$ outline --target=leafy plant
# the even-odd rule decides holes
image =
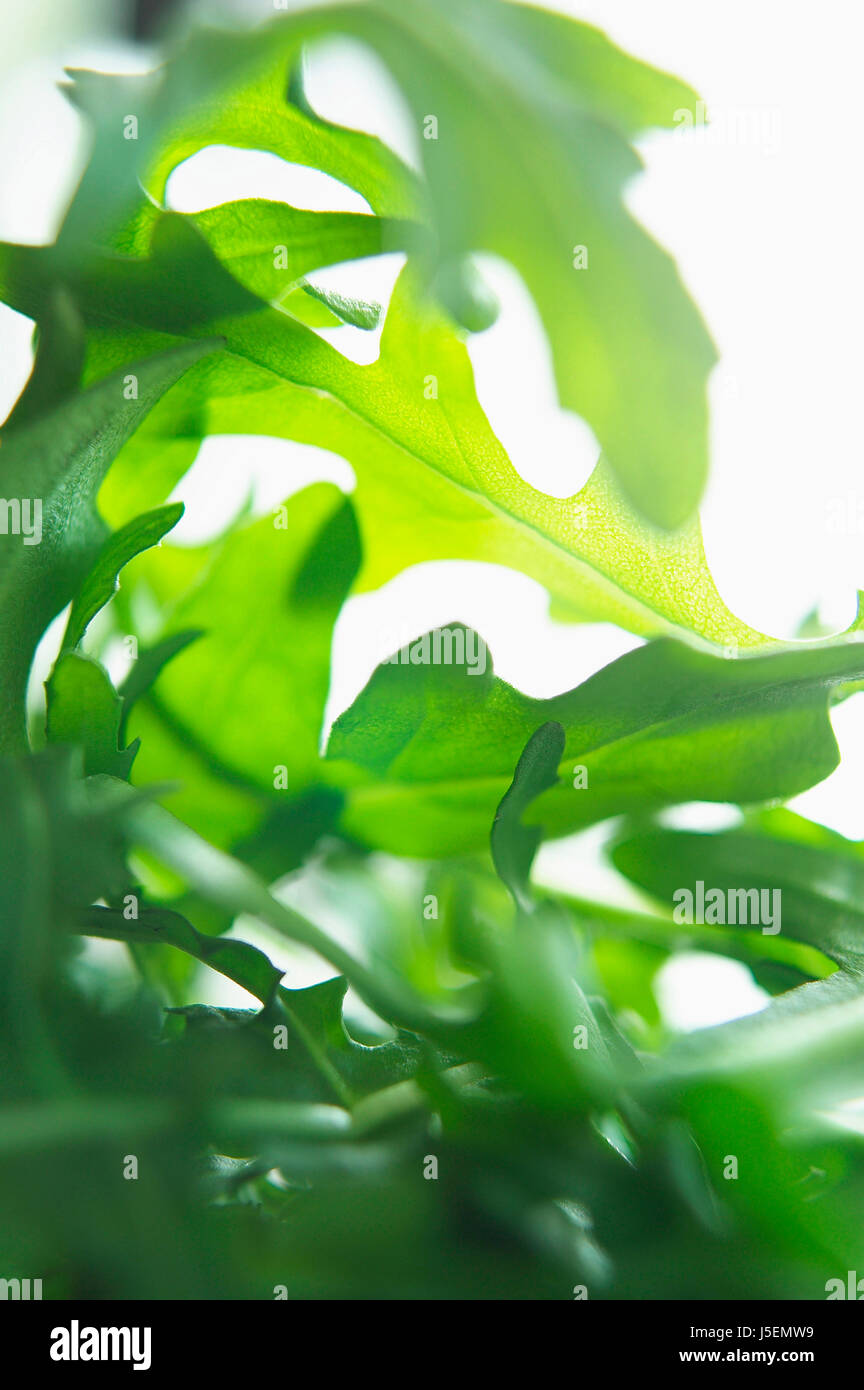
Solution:
[[[625,209],[623,187],[640,165],[632,140],[698,100],[682,83],[627,56],[591,27],[504,0],[380,0],[277,15],[257,29],[195,30],[146,77],[71,72],[68,93],[91,130],[91,157],[54,245],[0,247],[1,298],[36,324],[34,369],[2,432],[0,570],[0,1276],[43,1278],[46,1298],[820,1298],[829,1280],[861,1267],[864,1184],[860,1126],[847,1111],[864,1082],[863,849],[778,805],[827,776],[839,761],[829,711],[864,680],[859,624],[834,638],[783,645],[748,627],[724,606],[705,562],[696,512],[707,470],[706,382],[714,349],[671,261]],[[561,621],[612,621],[647,641],[569,692],[537,700],[499,679],[481,636],[459,623],[416,637],[382,664],[323,739],[334,628],[348,598],[432,558],[496,561],[540,581]],[[548,497],[518,476],[477,401],[466,341],[495,318],[478,252],[509,261],[532,294],[551,346],[560,401],[592,426],[603,454],[585,488],[566,499]],[[328,482],[292,491],[273,514],[239,514],[216,540],[192,547],[170,542],[183,508],[168,500],[207,436],[256,432],[339,453],[357,474],[350,497]],[[167,178],[190,155],[215,144],[262,150],[336,177],[367,199],[371,213],[314,212],[255,198],[181,215],[165,204]],[[415,172],[374,136],[335,126],[313,110],[301,86],[304,49],[333,34],[359,41],[381,59],[406,100],[421,157]],[[690,947],[742,960],[772,999],[758,1015],[676,1037],[663,1022],[654,987],[661,966]],[[647,896],[641,912],[537,887],[531,872],[541,842],[615,819],[611,863]],[[316,271],[397,250],[405,257],[372,365],[356,365],[320,329],[377,327],[381,308],[316,284]],[[780,893],[783,919],[680,918],[672,904],[700,881],[722,896]],[[689,801],[735,803],[747,811],[737,829],[709,834],[670,829],[661,812]],[[197,993],[214,971],[246,993],[246,1008],[202,1003]],[[319,983],[291,984],[266,952],[316,960]],[[53,642],[43,702],[31,676],[35,654]],[[117,683],[110,655],[122,637],[134,660]],[[125,945],[122,966],[91,943]]]

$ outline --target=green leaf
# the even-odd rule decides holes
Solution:
[[[283,972],[279,971],[259,949],[241,941],[207,936],[197,931],[181,914],[161,908],[142,908],[137,917],[127,918],[123,911],[104,907],[93,907],[87,911],[78,929],[89,935],[141,944],[169,944],[216,970],[245,989],[266,1006],[274,1000]]]
[[[708,469],[705,380],[714,360],[713,347],[669,260],[625,210],[622,188],[642,167],[628,140],[651,126],[672,126],[678,110],[695,108],[696,96],[686,85],[626,56],[595,29],[540,10],[483,0],[470,7],[401,1],[280,17],[257,34],[239,38],[223,72],[245,74],[220,106],[211,100],[181,117],[162,144],[148,183],[159,199],[169,170],[204,144],[227,143],[265,149],[306,163],[312,141],[318,165],[359,189],[379,213],[405,209],[411,184],[368,139],[360,162],[358,141],[309,115],[309,108],[284,104],[287,65],[296,61],[300,41],[343,31],[373,45],[398,81],[413,117],[420,143],[440,250],[440,287],[457,313],[465,313],[466,298],[458,266],[466,253],[484,249],[512,261],[532,292],[552,342],[561,401],[588,419],[626,492],[650,519],[675,527],[693,514]],[[225,36],[198,35],[169,67],[162,102],[169,111],[219,51],[225,64]],[[588,269],[574,269],[575,247],[587,247]]]
[[[483,332],[495,322],[500,311],[500,305],[497,298],[483,280],[481,274],[471,258],[466,257],[439,267],[434,280],[434,291],[438,299],[449,308],[456,321],[471,333]]]
[[[296,866],[331,823],[340,803],[339,793],[319,786],[319,745],[328,686],[333,626],[358,564],[357,537],[349,503],[331,485],[317,485],[292,498],[272,515],[239,525],[222,541],[195,550],[165,546],[137,561],[137,582],[149,597],[171,598],[170,619],[152,653],[142,652],[121,692],[125,696],[124,721],[143,741],[135,772],[138,783],[172,784],[165,803],[215,844],[238,851],[274,878]],[[248,719],[251,692],[258,707],[279,709],[271,720]]]
[[[241,148],[270,151],[286,160],[319,169],[359,192],[381,217],[414,217],[424,201],[419,179],[381,141],[367,133],[335,126],[289,95],[289,77],[296,72],[303,43],[331,30],[327,15],[320,10],[280,17],[270,25],[249,32],[201,30],[193,34],[164,70],[164,86],[156,109],[157,129],[141,153],[144,185],[155,200],[162,203],[168,176],[181,162],[206,146],[223,144]],[[117,94],[116,106],[130,111],[127,79],[100,76],[101,83],[109,82]],[[86,74],[88,85],[95,75]]]
[[[724,605],[708,571],[697,522],[670,536],[641,521],[625,503],[606,462],[572,498],[550,498],[519,478],[476,401],[470,361],[462,341],[428,299],[425,275],[416,267],[403,273],[390,304],[378,363],[357,367],[306,326],[250,297],[219,265],[241,269],[259,294],[283,295],[303,268],[350,251],[349,243],[334,242],[331,256],[316,251],[291,208],[250,199],[189,218],[150,212],[132,256],[101,255],[75,289],[90,327],[87,380],[93,380],[165,340],[155,332],[225,335],[229,351],[222,365],[208,362],[154,417],[148,430],[126,450],[100,502],[114,525],[167,496],[194,456],[203,435],[260,432],[318,445],[348,458],[358,475],[356,502],[366,561],[360,587],[376,587],[410,564],[449,556],[502,563],[530,574],[552,592],[555,615],[567,619],[614,621],[641,635],[684,631],[723,646],[748,649],[769,641],[734,617]],[[43,251],[8,247],[4,296],[22,311],[38,315],[51,269]],[[273,239],[294,225],[298,239],[292,272],[273,269]],[[359,217],[348,226],[369,225],[368,253],[384,247],[376,219]],[[233,258],[237,227],[254,252]],[[295,214],[333,222],[348,214]]]
[[[142,233],[146,238],[144,246],[131,256],[111,246],[70,267],[59,261],[57,248],[4,247],[5,273],[5,297],[21,311],[40,318],[53,280],[60,276],[72,287],[85,323],[130,324],[177,335],[193,334],[197,326],[218,317],[251,313],[261,306],[261,301],[225,270],[192,220],[175,213],[155,214],[150,210]]]
[[[11,416],[6,423],[6,428],[17,428],[35,420],[71,395],[79,383],[84,363],[85,347],[84,325],[73,299],[66,287],[55,287],[48,297],[36,335],[37,343],[33,370]]]
[[[120,570],[141,552],[157,544],[178,522],[184,513],[183,503],[177,503],[140,516],[110,536],[105,543],[93,568],[73,601],[61,650],[70,651],[79,645],[91,620],[110,599],[117,589]]]
[[[328,688],[333,627],[360,560],[352,507],[332,484],[318,484],[301,492],[274,513],[236,530],[214,548],[187,594],[176,601],[161,642],[194,629],[202,634],[192,646],[185,643],[161,672],[148,700],[173,737],[164,750],[145,741],[136,777],[144,781],[174,780],[177,774],[170,745],[177,741],[204,755],[213,766],[270,801],[285,801],[318,780],[319,744]],[[167,548],[150,556],[149,574],[173,559]],[[272,710],[269,719],[249,718],[249,710]],[[140,705],[129,726],[139,728]]]
[[[300,288],[305,295],[331,313],[333,327],[341,322],[368,331],[378,327],[381,317],[381,305],[349,298],[304,282]],[[312,324],[314,319],[311,314],[304,319],[302,312],[296,315],[303,321]],[[283,298],[282,307],[286,307],[286,302]]]
[[[167,496],[206,433],[246,433],[250,428],[323,446],[346,455],[360,475],[357,503],[367,562],[361,585],[374,587],[419,560],[451,556],[509,564],[531,574],[550,589],[559,617],[619,621],[643,636],[671,630],[694,632],[721,645],[755,646],[767,641],[725,610],[705,565],[697,527],[668,537],[635,519],[620,499],[620,467],[613,456],[582,493],[568,499],[548,498],[519,479],[476,404],[468,359],[451,327],[422,302],[427,271],[417,264],[391,309],[380,363],[359,370],[312,334],[291,333],[285,314],[258,315],[247,327],[235,322],[234,359],[225,374],[197,374],[185,402],[153,424],[161,439],[126,451],[127,467],[102,500],[114,525]],[[350,243],[353,227],[372,237],[363,253],[387,248],[385,223],[355,214],[313,214],[252,199],[185,218],[139,207],[109,259],[92,257],[76,287],[91,321],[113,324],[89,353],[90,381],[142,349],[142,337],[118,333],[118,319],[181,331],[201,331],[201,314],[236,313],[243,302],[236,292],[203,293],[214,269],[204,270],[190,230],[197,225],[219,256],[267,297],[285,290],[272,256],[276,233],[291,254],[327,261],[362,249]],[[329,126],[284,102],[286,63],[295,59],[298,43],[324,23],[358,25],[357,13],[281,19],[257,36],[199,35],[166,70],[159,117],[132,153],[149,157],[163,125],[169,129],[150,187],[158,199],[170,168],[203,143],[227,141],[267,149],[326,169],[371,195],[370,169],[375,166],[373,207],[389,216],[416,212],[416,201],[385,197],[383,187],[406,182],[394,163],[383,175],[378,143]],[[692,93],[621,55],[594,31],[553,16],[497,4],[491,10],[502,30],[483,61],[497,67],[515,63],[505,89],[520,108],[530,106],[521,90],[521,27],[527,23],[539,66],[549,65],[574,93],[577,122],[585,94],[597,110],[584,119],[611,138],[659,121],[667,124]],[[46,282],[76,272],[75,263],[26,248],[8,249],[5,296],[23,312],[38,313]],[[690,378],[698,355],[687,348],[682,370],[668,370],[676,401],[662,441],[663,466],[674,480],[686,472],[668,441],[679,428],[688,449],[700,433],[685,421],[678,384]],[[615,285],[615,310],[602,316],[611,332],[628,322],[617,301],[622,268],[575,272],[566,263],[565,282],[581,301],[585,285]],[[646,457],[644,426],[635,410],[617,403],[621,364],[614,362],[609,407],[616,431],[632,431],[640,468]],[[385,20],[407,51],[396,65],[414,60],[440,82],[412,16]],[[665,396],[648,381],[669,334],[650,331],[650,349],[639,348],[634,378],[654,406]],[[117,84],[111,111],[137,109],[121,79],[80,78],[89,93]],[[485,12],[453,38],[455,59],[462,62],[488,21]],[[200,82],[220,72],[235,104],[200,98]],[[440,266],[436,277],[464,282],[464,258]],[[535,267],[550,267],[543,235],[529,242]],[[421,142],[430,160],[453,148],[453,138]],[[651,506],[664,506],[651,466],[646,487]],[[562,262],[557,261],[552,301],[560,311]],[[370,41],[377,42],[382,19],[363,17]],[[160,232],[151,264],[142,261],[155,225]],[[475,121],[460,92],[454,119]],[[594,79],[597,62],[610,79],[614,96]],[[580,316],[557,314],[569,337]],[[571,379],[589,387],[591,376],[582,363]],[[652,293],[656,275],[636,276],[643,292]],[[652,245],[619,209],[619,214],[653,255]],[[504,100],[496,76],[486,98]],[[257,392],[253,417],[242,392]],[[482,176],[505,177],[496,161]],[[405,452],[420,465],[406,476]],[[547,120],[540,102],[529,123]],[[579,163],[580,143],[563,156]],[[296,291],[288,287],[287,309],[296,305]],[[94,196],[85,179],[79,198]],[[176,244],[184,222],[191,234]],[[328,254],[329,228],[338,241]],[[689,582],[673,582],[683,568]],[[600,372],[602,354],[590,362]]]
[[[24,747],[24,692],[33,652],[48,622],[73,598],[104,544],[105,528],[94,508],[95,495],[115,455],[154,404],[192,364],[222,346],[216,340],[204,341],[171,349],[129,366],[138,383],[137,399],[125,399],[122,375],[113,376],[85,393],[72,398],[38,420],[4,435],[0,452],[0,487],[5,498],[31,501],[35,520],[37,502],[41,519],[38,543],[30,543],[37,534],[0,534],[0,749]]]
[[[864,847],[784,810],[754,817],[735,830],[711,834],[652,828],[620,840],[611,852],[614,863],[623,874],[651,894],[671,904],[672,893],[679,888],[693,889],[697,881],[726,893],[743,889],[779,895],[782,934],[809,944],[840,963],[864,969]]]
[[[145,74],[123,75],[69,69],[68,97],[94,129],[92,156],[61,232],[58,247],[64,266],[75,264],[118,227],[131,227],[141,215],[141,183],[155,203],[162,204],[167,176],[178,163],[208,144],[227,144],[259,150],[270,149],[282,157],[326,171],[363,194],[375,210],[386,216],[411,216],[419,201],[416,180],[381,142],[368,135],[331,126],[287,98],[289,74],[299,61],[302,41],[320,31],[319,15],[309,14],[281,32],[201,29],[175,50],[164,67]],[[129,113],[134,113],[137,124],[132,140],[128,128]]]
[[[257,199],[247,199],[222,205],[188,216],[230,273],[260,299],[280,305],[288,291],[310,272],[330,265],[409,249],[420,234],[410,223],[352,213],[326,213],[296,209],[286,204]],[[375,318],[371,322],[368,310],[306,284],[303,290],[337,312],[334,306],[341,304],[340,318],[366,328],[375,327]]]
[[[526,819],[555,837],[623,813],[645,812],[679,802],[702,800],[748,804],[791,796],[829,775],[839,758],[828,715],[829,691],[864,668],[864,646],[856,641],[729,662],[664,638],[626,655],[566,694],[543,700],[527,697],[494,676],[488,661],[479,662],[482,641],[455,624],[438,630],[440,653],[436,662],[434,633],[404,649],[409,659],[381,665],[352,707],[335,722],[327,750],[335,782],[347,790],[343,829],[370,846],[413,856],[460,854],[481,848],[527,737],[550,719],[564,725],[566,740],[557,787],[536,799]]]
[[[188,217],[144,205],[134,225],[101,247],[91,249],[86,259],[68,264],[57,247],[40,248],[5,246],[0,255],[0,283],[4,297],[21,312],[36,318],[53,314],[58,282],[73,294],[91,334],[93,326],[197,336],[202,323],[263,310],[266,302],[296,301],[295,289],[314,294],[342,320],[374,326],[374,313],[369,307],[310,290],[303,280],[307,272],[339,262],[405,249],[417,242],[417,232],[411,225],[366,215],[310,212],[256,198],[222,205]],[[139,337],[138,348],[144,351],[147,341]]]
[[[28,758],[4,758],[0,767],[0,994],[0,1053],[4,1058],[0,1073],[4,1089],[8,1077],[18,1076],[41,1092],[52,1092],[64,1084],[65,1068],[52,1047],[46,1015],[46,986],[60,964],[56,930],[70,924],[77,905],[120,890],[127,879],[120,838],[112,810],[97,798],[82,794],[80,750],[50,748]]]
[[[476,1022],[467,1029],[467,1046],[537,1108],[571,1113],[587,1102],[608,1103],[615,1096],[618,1080],[606,1040],[580,983],[581,967],[578,948],[569,927],[556,912],[541,908],[535,915],[518,917],[512,931],[488,937],[480,954],[488,970],[486,1007]]]
[[[471,366],[464,344],[428,299],[422,276],[410,267],[401,276],[390,303],[376,364],[356,366],[306,327],[273,310],[208,325],[227,338],[229,352],[223,367],[209,367],[169,402],[122,458],[108,512],[114,523],[125,518],[122,491],[149,475],[157,488],[134,500],[149,505],[165,496],[191,461],[188,443],[208,434],[265,433],[323,447],[348,459],[357,473],[356,505],[365,559],[360,588],[378,587],[410,565],[440,558],[462,558],[503,564],[529,574],[550,589],[555,616],[565,620],[612,621],[644,637],[666,632],[696,635],[718,645],[747,650],[771,641],[736,618],[724,605],[708,569],[697,522],[669,536],[635,517],[602,460],[582,491],[569,498],[552,498],[521,480],[477,403]],[[141,335],[119,333],[114,329],[95,338],[88,371],[100,374],[140,348]],[[167,448],[176,451],[178,463],[166,476],[160,459]]]
[[[740,890],[770,894],[771,917],[786,939],[815,947],[842,967],[828,977],[787,990],[758,1013],[681,1039],[663,1053],[655,1078],[661,1089],[711,1077],[747,1076],[749,1083],[765,1088],[775,1105],[803,1114],[830,1095],[834,1104],[859,1094],[864,1075],[859,1059],[864,1035],[864,923],[859,904],[864,876],[863,847],[783,809],[754,815],[733,831],[711,834],[650,828],[621,839],[612,850],[616,867],[639,886],[667,902],[681,888],[695,892],[700,879],[706,892],[718,888],[739,915],[738,902],[727,895]],[[753,925],[748,903],[747,923],[725,927],[745,938],[763,929]],[[719,933],[719,928],[705,926],[703,933]]]
[[[467,7],[458,0],[384,0],[379,4],[346,9],[331,19],[372,44],[394,74],[412,113],[430,189],[442,263],[476,249],[496,253],[514,264],[535,299],[552,345],[561,403],[588,420],[618,481],[640,510],[655,523],[672,528],[686,521],[697,505],[707,473],[706,377],[716,359],[713,346],[670,261],[625,209],[621,191],[642,166],[628,139],[653,126],[672,127],[677,110],[695,108],[697,97],[685,84],[626,56],[597,30],[537,8],[480,0]],[[587,251],[587,269],[575,269],[579,247]],[[451,307],[461,308],[461,296],[450,296]],[[437,125],[429,139],[430,112]]]
[[[700,1084],[709,1078],[745,1078],[750,1087],[758,1086],[771,1096],[774,1105],[788,1123],[789,1114],[810,1116],[819,1102],[837,1105],[860,1095],[864,1072],[861,1061],[864,1038],[864,991],[861,977],[839,969],[829,977],[791,989],[757,1013],[682,1037],[665,1049],[649,1081],[663,1097],[680,1090],[683,1083]]]
[[[820,951],[806,946],[781,934],[766,935],[740,931],[736,928],[674,922],[671,917],[615,907],[579,896],[556,893],[556,899],[572,909],[580,930],[590,936],[597,947],[612,950],[618,945],[630,943],[648,948],[655,959],[658,950],[666,956],[677,950],[683,950],[718,953],[742,961],[757,975],[763,968],[783,972],[788,983],[791,978],[819,979],[833,973],[837,966]]]
[[[50,743],[83,746],[85,775],[105,774],[122,779],[128,778],[138,747],[137,740],[124,750],[119,745],[122,703],[103,667],[96,662],[73,651],[65,651],[59,658],[46,685],[47,699],[46,735]]]
[[[283,974],[260,949],[238,940],[209,936],[196,930],[180,913],[160,908],[141,908],[137,917],[131,919],[117,909],[92,907],[83,915],[77,929],[86,935],[147,946],[170,945],[231,979],[259,1000],[265,1009],[259,1014],[236,1010],[222,1011],[194,1005],[170,1010],[185,1015],[190,1023],[201,1022],[218,1027],[258,1023],[270,1053],[274,1052],[274,1027],[285,1029],[274,1054],[281,1067],[283,1092],[288,1075],[293,1099],[309,1099],[309,1082],[325,1082],[325,1099],[335,1094],[340,1104],[353,1105],[354,1098],[397,1083],[414,1074],[423,1050],[411,1035],[401,1034],[397,1040],[370,1047],[357,1042],[348,1035],[341,1012],[348,983],[341,976],[304,989],[288,989],[280,985]]]
[[[348,1035],[343,1016],[343,1005],[349,982],[340,976],[316,985],[303,989],[280,988],[279,998],[295,1035],[310,1054],[326,1060],[335,1070],[350,1094],[361,1096],[378,1092],[381,1088],[394,1085],[414,1075],[422,1061],[428,1061],[429,1051],[416,1037],[403,1031],[394,1040],[368,1047]]]
[[[431,1032],[443,1024],[460,1022],[474,1015],[479,1001],[475,987],[452,988],[443,998],[424,998],[385,960],[375,957],[374,969],[361,945],[348,944],[277,899],[251,869],[212,846],[162,808],[144,803],[117,782],[104,790],[113,797],[130,843],[147,848],[158,860],[182,876],[205,901],[210,901],[233,916],[248,913],[290,940],[311,948],[347,977],[374,1011],[410,1030],[421,1028]]]
[[[127,720],[136,702],[149,691],[168,662],[203,634],[201,630],[192,629],[176,633],[151,647],[140,651],[119,691],[123,702],[120,736],[124,737]]]
[[[519,759],[512,781],[496,812],[491,834],[491,851],[496,870],[509,889],[518,907],[525,911],[531,909],[531,898],[528,888],[531,867],[542,838],[542,829],[538,826],[527,827],[522,822],[522,814],[536,797],[557,783],[559,766],[565,745],[565,730],[560,724],[550,721],[538,729],[528,741]]]

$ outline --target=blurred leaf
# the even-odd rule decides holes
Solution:
[[[36,350],[33,370],[4,428],[17,428],[32,422],[70,396],[78,385],[84,364],[84,325],[73,299],[66,287],[55,287],[47,298],[36,335]]]
[[[134,705],[152,687],[163,668],[171,659],[202,635],[202,631],[193,629],[174,634],[148,649],[140,651],[120,689],[123,702],[123,710],[120,734],[124,735],[126,722]]]
[[[372,44],[399,82],[418,129],[444,273],[440,283],[456,313],[465,313],[465,296],[447,267],[478,248],[512,260],[533,294],[553,344],[561,402],[588,419],[624,488],[652,521],[674,527],[692,515],[705,479],[707,419],[704,382],[714,360],[713,347],[669,260],[624,210],[621,188],[641,167],[629,140],[650,126],[672,126],[679,110],[693,110],[697,97],[686,85],[626,56],[597,31],[560,16],[485,0],[470,11],[413,0],[411,4],[363,6],[281,16],[256,34],[197,34],[167,67],[159,97],[163,145],[146,181],[158,199],[170,169],[205,144],[233,143],[315,163],[363,192],[378,212],[403,211],[412,201],[410,179],[367,137],[341,132],[314,117],[307,104],[286,104],[287,75],[305,39],[342,31]],[[121,84],[81,73],[75,99],[90,109],[117,112]],[[79,222],[104,177],[98,145]],[[214,102],[202,79],[220,71],[224,99]],[[139,167],[161,141],[148,132]],[[588,250],[588,269],[581,269],[579,247]],[[540,164],[532,157],[535,147],[546,151]]]
[[[351,506],[332,485],[318,484],[291,498],[277,513],[241,527],[211,549],[196,582],[174,604],[159,644],[161,651],[179,635],[182,642],[130,716],[129,728],[143,734],[142,756],[135,773],[139,783],[182,780],[183,786],[168,803],[198,828],[205,823],[198,817],[214,810],[209,786],[214,777],[249,793],[260,810],[249,821],[231,818],[228,841],[245,837],[267,807],[275,813],[319,781],[319,743],[328,688],[333,627],[359,564],[358,540]],[[164,551],[152,557],[151,574],[172,557]],[[156,738],[150,722],[155,714],[161,727],[161,741]],[[273,711],[267,718],[249,718],[249,710]],[[190,630],[202,634],[192,645],[183,638]]]
[[[864,852],[861,846],[785,811],[764,813],[732,831],[711,834],[651,828],[617,842],[611,854],[616,867],[636,884],[671,904],[672,893],[679,888],[692,888],[697,880],[724,893],[752,890],[777,894],[781,915],[778,925],[784,934],[815,947],[834,960],[858,970],[864,968]]]
[[[588,420],[614,473],[644,515],[671,528],[686,521],[697,505],[707,471],[706,377],[716,357],[708,335],[679,281],[674,266],[624,209],[620,191],[641,168],[628,138],[653,126],[671,126],[679,109],[694,109],[697,96],[684,84],[626,56],[595,29],[541,9],[479,0],[467,7],[454,0],[387,0],[344,10],[332,21],[371,43],[394,74],[412,113],[430,189],[442,260],[481,248],[510,259],[531,291],[551,341],[561,402]],[[462,295],[449,294],[450,308],[464,310]],[[580,248],[586,252],[587,268],[578,269]]]
[[[346,943],[293,908],[278,900],[252,870],[209,844],[163,809],[132,798],[119,783],[109,790],[123,816],[125,831],[132,843],[144,846],[166,865],[182,876],[205,899],[233,915],[249,914],[288,939],[313,949],[349,979],[367,1003],[384,1017],[410,1030],[417,1028],[434,1034],[437,1026],[461,1022],[475,1015],[479,998],[474,988],[455,988],[441,998],[425,998],[400,976],[399,972],[377,954],[372,960],[359,942]]]

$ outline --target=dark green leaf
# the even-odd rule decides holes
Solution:
[[[564,749],[566,734],[561,724],[550,721],[532,735],[520,756],[512,782],[497,810],[491,833],[491,851],[497,872],[510,890],[518,907],[525,911],[530,910],[531,902],[528,885],[532,863],[542,838],[542,829],[537,826],[526,827],[522,822],[522,814],[536,797],[557,783],[559,765]]]

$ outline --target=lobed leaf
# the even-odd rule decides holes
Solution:
[[[651,811],[666,805],[699,800],[750,804],[791,796],[829,775],[839,758],[828,715],[829,691],[864,668],[864,647],[856,641],[729,662],[664,638],[624,656],[569,693],[543,700],[529,698],[494,676],[477,635],[453,625],[438,631],[457,643],[435,660],[432,634],[406,648],[408,659],[381,664],[358,699],[334,724],[327,750],[335,783],[347,791],[342,828],[368,845],[400,854],[430,856],[462,853],[480,848],[525,742],[541,726],[552,720],[564,726],[566,739],[556,787],[536,800],[529,819],[545,826],[548,836],[562,835],[620,814]]]

